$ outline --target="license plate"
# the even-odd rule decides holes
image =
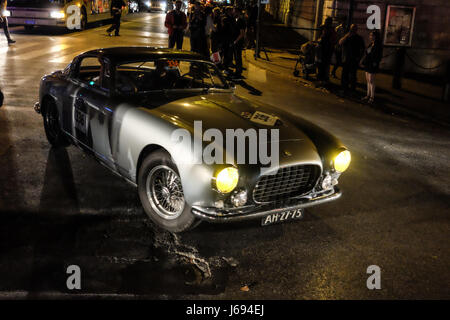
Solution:
[[[297,209],[293,210],[289,210],[276,213],[270,214],[262,218],[261,225],[264,226],[277,223],[280,223],[293,220],[301,219],[303,216],[303,210],[301,209]]]
[[[34,25],[35,24],[35,20],[25,20],[25,24],[29,24]]]

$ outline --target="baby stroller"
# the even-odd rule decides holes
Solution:
[[[300,63],[302,67],[302,73],[305,78],[309,78],[309,74],[316,74],[316,63],[315,65],[316,55],[317,43],[313,41],[308,41],[301,46],[301,51],[295,65],[293,72],[294,76],[299,76],[299,70],[297,70],[298,63]]]

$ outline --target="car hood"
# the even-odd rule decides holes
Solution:
[[[193,130],[194,126],[194,121],[202,121],[202,131],[213,128],[220,130],[224,135],[226,129],[243,129],[244,131],[248,129],[279,129],[279,135],[280,141],[299,140],[309,140],[306,134],[292,123],[284,116],[274,108],[265,105],[252,102],[232,94],[214,93],[198,95],[172,100],[171,93],[167,96],[169,103],[161,104],[151,110],[159,116],[175,123],[183,123],[186,129]],[[256,122],[249,118],[258,111],[280,119],[273,125],[266,125]]]
[[[245,131],[249,129],[279,129],[279,142],[280,164],[288,165],[294,163],[303,162],[320,164],[321,162],[315,145],[304,131],[297,125],[289,120],[289,117],[275,108],[259,103],[251,102],[243,98],[230,93],[208,93],[210,94],[186,96],[181,97],[176,94],[166,94],[167,103],[162,104],[153,99],[154,106],[149,106],[149,111],[162,118],[178,126],[181,126],[193,132],[194,130],[194,121],[202,121],[202,131],[212,128],[219,129],[226,138],[226,129],[242,129]],[[278,119],[274,125],[265,125],[256,122],[249,118],[257,111],[270,115]]]

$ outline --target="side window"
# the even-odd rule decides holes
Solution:
[[[90,86],[93,86],[99,88],[105,87],[102,81],[102,77],[103,67],[101,61],[96,57],[86,57],[82,59],[79,65],[79,69],[77,78]]]

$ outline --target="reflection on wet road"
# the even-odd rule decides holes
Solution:
[[[341,200],[306,210],[304,220],[262,228],[259,221],[221,225],[203,223],[191,232],[174,235],[156,228],[148,219],[140,206],[136,190],[75,147],[58,150],[51,149],[45,137],[41,118],[32,108],[38,94],[39,80],[44,74],[64,67],[77,54],[92,48],[125,45],[166,46],[167,35],[161,14],[139,14],[125,17],[120,37],[107,37],[104,32],[108,26],[96,26],[86,31],[61,33],[38,29],[27,32],[20,28],[12,28],[17,44],[8,47],[0,41],[0,85],[5,95],[5,104],[0,110],[0,296],[32,298],[85,296],[118,297],[261,299],[324,299],[449,298],[449,235],[450,135],[447,129],[421,122],[396,117],[291,81],[246,63],[245,80],[237,84],[236,93],[254,101],[265,102],[312,121],[340,137],[352,152],[352,165],[338,183],[344,192]],[[66,288],[66,267],[79,264],[82,272],[82,290],[74,292]],[[366,268],[374,263],[382,269],[382,290],[368,290]],[[249,291],[240,291],[246,285]]]

